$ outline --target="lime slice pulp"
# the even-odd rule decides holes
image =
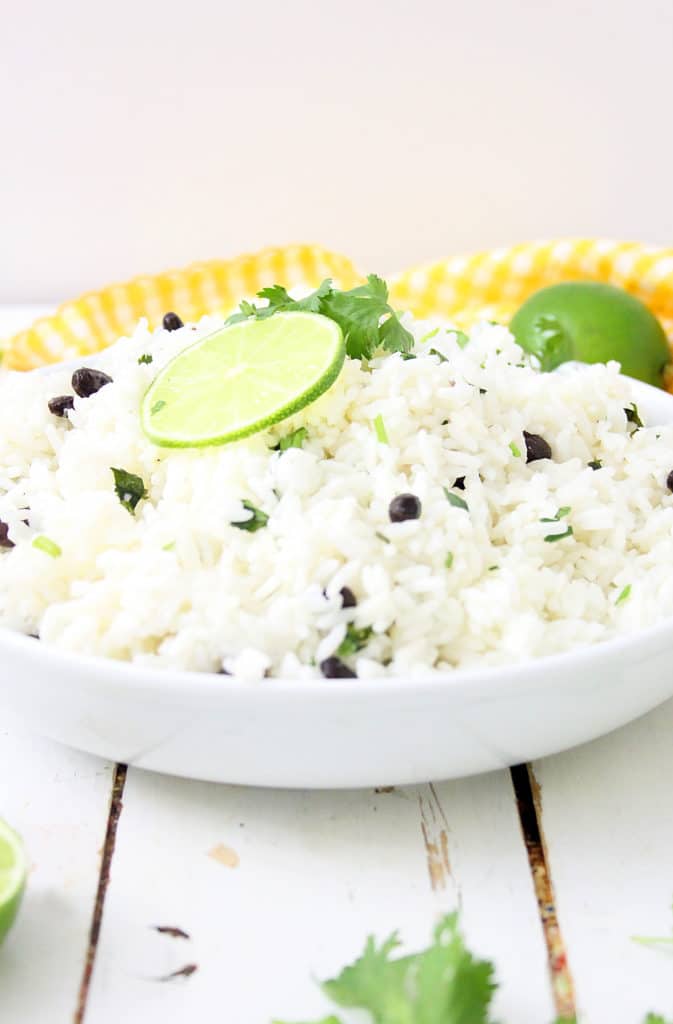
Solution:
[[[18,911],[26,880],[26,857],[22,842],[17,834],[11,830],[7,824],[0,819],[0,944],[2,942],[13,923]]]
[[[179,354],[161,371],[144,396],[141,413],[143,430],[155,444],[168,447],[196,447],[220,444],[244,438],[294,414],[323,394],[337,378],[345,360],[345,345],[341,330],[334,321],[321,315],[302,312],[276,313],[265,319],[250,319],[225,327],[202,339]]]

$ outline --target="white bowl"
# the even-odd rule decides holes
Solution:
[[[672,618],[646,630],[575,651],[507,667],[430,674],[422,679],[391,678],[296,681],[281,678],[252,684],[221,676],[141,667],[94,657],[71,655],[7,630],[0,631],[0,701],[40,733],[93,754],[160,772],[230,783],[311,788],[400,784],[475,774],[558,752],[601,735],[632,720],[673,695],[673,622]],[[673,397],[637,383],[635,397],[651,423],[673,422]]]

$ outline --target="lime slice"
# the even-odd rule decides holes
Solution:
[[[345,346],[341,330],[334,321],[321,315],[302,312],[276,313],[265,319],[250,319],[221,329],[194,344],[174,358],[157,377],[144,397],[142,405],[142,426],[148,437],[157,445],[169,447],[196,447],[220,444],[246,437],[294,414],[324,393],[337,378],[345,358]]]
[[[2,942],[13,923],[19,908],[25,885],[26,873],[26,857],[22,842],[16,833],[11,830],[7,824],[0,820],[0,944]]]

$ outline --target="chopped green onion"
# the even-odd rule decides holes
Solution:
[[[379,442],[383,444],[389,444],[389,442],[383,418],[381,414],[378,414],[373,421],[376,435]]]
[[[40,535],[34,538],[32,542],[32,547],[43,552],[53,558],[57,558],[61,556],[62,550],[58,544],[46,536]]]
[[[469,507],[466,501],[457,495],[447,489],[449,488],[443,487],[444,494],[451,505],[462,510],[469,511]]]
[[[509,444],[509,448],[515,458],[521,458],[521,452],[519,448],[513,440]]]
[[[616,606],[620,605],[628,599],[631,593],[632,588],[631,584],[627,584],[622,590],[615,602]]]

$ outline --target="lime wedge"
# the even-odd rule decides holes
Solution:
[[[246,437],[294,414],[324,393],[337,378],[345,360],[345,345],[340,326],[323,315],[301,312],[276,313],[265,319],[249,319],[221,329],[194,344],[174,358],[155,379],[143,399],[141,416],[144,431],[155,444],[167,447],[196,447],[221,444]]]
[[[26,856],[22,842],[17,834],[11,830],[7,824],[0,819],[0,944],[2,942],[13,923],[19,908],[25,885],[26,875]]]

